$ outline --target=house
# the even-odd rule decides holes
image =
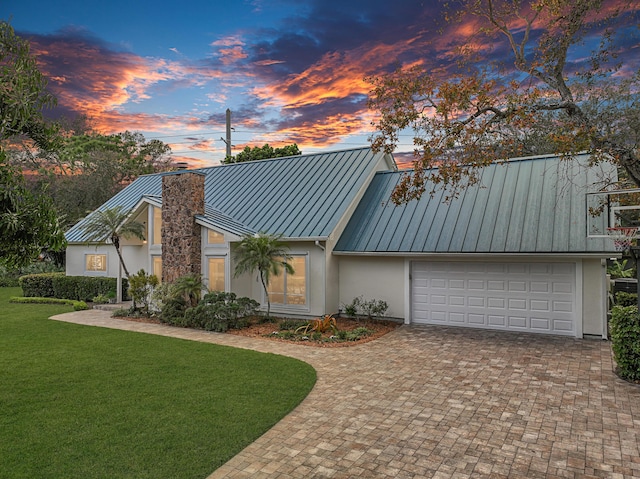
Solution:
[[[587,238],[587,194],[612,168],[589,166],[587,154],[570,163],[553,156],[515,159],[484,168],[479,183],[461,191],[459,196],[446,202],[442,191],[398,207],[388,200],[395,185],[406,172],[398,171],[392,156],[364,148],[141,176],[100,208],[120,206],[132,209],[131,217],[147,226],[147,240],[124,240],[122,251],[129,270],[150,270],[167,282],[190,272],[201,274],[210,289],[231,291],[266,303],[255,273],[234,277],[233,250],[243,235],[263,232],[281,235],[290,248],[295,274],[276,277],[270,287],[273,312],[307,318],[335,312],[358,296],[385,300],[389,305],[388,315],[412,323],[441,324],[565,335],[606,337],[606,296],[605,259],[615,254],[610,238]],[[112,245],[87,243],[83,233],[84,219],[67,232],[67,275],[117,275],[118,261]]]

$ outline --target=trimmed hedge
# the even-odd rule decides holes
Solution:
[[[87,304],[83,301],[78,301],[66,299],[51,298],[37,297],[11,297],[8,301],[12,303],[33,304],[60,304],[73,306],[75,311],[88,310],[89,308]]]
[[[25,297],[59,298],[80,301],[90,301],[95,297],[99,295],[106,295],[111,291],[115,291],[117,286],[117,279],[108,277],[67,276],[63,273],[44,273],[22,276],[19,280],[21,286]],[[122,279],[123,298],[127,298],[128,284],[127,278]]]
[[[617,372],[620,377],[627,380],[635,381],[640,380],[640,317],[637,306],[630,306],[626,307],[616,306],[611,311],[610,332],[614,357],[617,367]]]
[[[19,283],[25,297],[56,297],[53,282],[54,278],[65,276],[61,271],[56,273],[43,273],[26,275],[19,278]],[[65,298],[68,299],[76,299],[74,298]]]

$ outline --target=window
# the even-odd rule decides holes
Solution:
[[[152,259],[152,268],[153,274],[157,277],[160,282],[162,281],[162,258],[159,256],[154,256]]]
[[[153,207],[153,227],[152,244],[157,245],[161,245],[162,216],[162,209],[155,207]]]
[[[208,260],[208,286],[209,290],[214,291],[225,291],[225,261],[224,257],[210,257]]]
[[[208,244],[217,244],[215,245],[224,244],[225,242],[224,235],[221,233],[208,229],[208,236],[207,240]]]
[[[306,262],[306,255],[292,255],[290,263],[294,270],[294,274],[288,274],[284,268],[278,276],[271,276],[268,288],[270,301],[276,304],[306,306],[306,284],[307,280],[306,271],[307,267]]]
[[[107,254],[86,254],[85,257],[85,270],[93,272],[107,272]]]

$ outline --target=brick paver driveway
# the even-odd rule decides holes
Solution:
[[[93,311],[60,315],[57,319],[179,337],[283,354],[312,363],[318,373],[318,384],[300,406],[259,439],[211,475],[209,479],[246,477],[259,478],[369,478],[560,477],[565,478],[606,477],[617,478],[640,477],[640,386],[623,382],[612,373],[610,342],[437,327],[403,327],[377,341],[349,348],[317,348],[114,320],[106,313]]]

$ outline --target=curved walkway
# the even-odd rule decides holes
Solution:
[[[318,382],[310,394],[294,411],[208,478],[462,478],[470,477],[515,478],[640,478],[640,386],[623,382],[613,374],[609,342],[438,327],[402,327],[376,341],[348,348],[320,348],[112,319],[109,312],[95,310],[62,314],[52,319],[83,324],[175,337],[286,355],[306,361],[318,371]]]

